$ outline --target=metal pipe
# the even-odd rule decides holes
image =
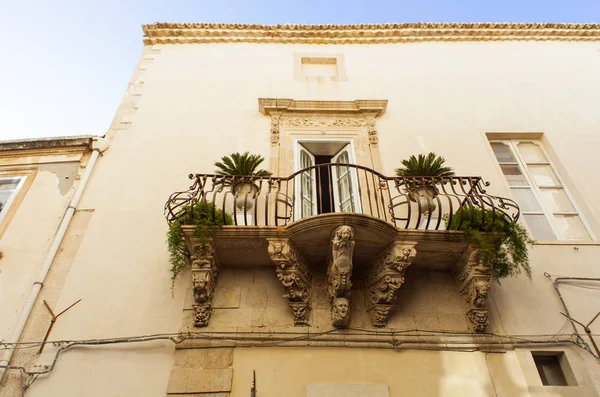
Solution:
[[[558,296],[562,306],[565,312],[565,317],[567,317],[571,324],[574,332],[580,342],[591,352],[589,346],[586,341],[582,338],[577,329],[575,322],[579,323],[583,326],[595,347],[598,357],[600,357],[600,352],[597,347],[595,341],[592,336],[591,331],[589,331],[589,325],[598,317],[598,313],[590,323],[586,326],[574,320],[571,315],[558,286],[561,283],[567,281],[589,281],[600,282],[600,278],[569,277],[559,277],[554,279],[553,285],[556,292]],[[550,276],[548,273],[548,277]]]
[[[108,142],[97,136],[92,143],[92,147],[93,151],[88,163],[74,194],[67,208],[44,261],[39,275],[33,283],[24,307],[16,325],[7,343],[17,343],[20,339],[28,319],[31,313],[37,298],[41,290],[62,242],[67,230],[93,169],[100,154],[108,148]],[[0,362],[0,383],[6,371],[4,366],[8,366],[15,349],[8,349],[4,353]]]

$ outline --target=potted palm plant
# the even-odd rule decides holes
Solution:
[[[233,180],[225,180],[223,183],[227,185],[231,185],[231,190],[236,198],[236,208],[249,210],[254,206],[253,200],[258,192],[259,187],[252,183],[253,178],[258,177],[269,177],[271,173],[263,169],[258,169],[259,165],[265,160],[261,155],[245,152],[242,155],[238,152],[223,157],[213,164],[217,167],[215,174],[226,176],[234,176]]]
[[[445,159],[432,152],[426,154],[419,154],[417,158],[413,155],[406,159],[401,161],[403,167],[399,168],[395,170],[397,176],[408,178],[403,181],[408,196],[411,201],[419,203],[422,211],[425,213],[434,212],[437,206],[433,200],[439,193],[435,185],[434,177],[450,177],[454,175],[452,168],[445,166]]]

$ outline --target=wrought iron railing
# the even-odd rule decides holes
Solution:
[[[511,223],[519,219],[520,211],[516,203],[512,200],[487,194],[485,188],[490,185],[479,177],[387,177],[371,169],[356,164],[321,164],[298,171],[288,177],[254,177],[228,176],[209,174],[189,174],[193,184],[188,190],[171,194],[165,206],[165,215],[168,221],[172,222],[198,203],[209,209],[207,216],[214,218],[222,216],[221,222],[244,226],[284,226],[301,219],[322,214],[347,212],[367,215],[387,222],[404,229],[432,229],[437,230],[460,229],[463,222],[478,215],[482,225],[492,225],[498,218]]]

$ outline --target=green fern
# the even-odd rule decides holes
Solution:
[[[450,167],[444,166],[445,160],[443,157],[439,156],[432,152],[431,152],[426,155],[420,153],[417,158],[413,155],[406,159],[401,161],[403,167],[399,168],[395,170],[396,174],[401,177],[449,177],[454,175],[454,170]]]
[[[231,215],[215,208],[214,203],[205,202],[203,203],[199,202],[194,205],[193,210],[189,207],[183,210],[177,218],[169,224],[169,229],[167,233],[167,242],[171,266],[172,282],[173,284],[177,277],[189,264],[190,254],[185,243],[182,225],[196,225],[195,233],[202,238],[206,238],[215,230],[224,225],[233,225],[233,220]]]
[[[535,242],[529,238],[528,232],[518,223],[509,220],[506,215],[502,216],[497,212],[495,218],[491,210],[484,210],[476,207],[470,208],[466,207],[453,214],[452,220],[448,226],[448,230],[461,230],[466,232],[469,236],[471,243],[480,249],[481,259],[491,264],[493,278],[497,280],[507,277],[524,273],[531,279],[531,269],[529,263],[528,246]],[[445,219],[447,223],[449,219],[447,215]]]

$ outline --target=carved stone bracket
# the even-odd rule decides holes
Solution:
[[[352,258],[355,244],[354,237],[354,229],[346,224],[338,227],[333,231],[331,239],[331,249],[327,271],[328,288],[328,292],[331,304],[331,314],[333,327],[346,327],[349,321],[350,311],[349,296],[352,285],[351,278],[353,267]]]
[[[366,309],[370,316],[372,325],[376,327],[382,327],[386,325],[388,316],[397,291],[404,282],[404,274],[407,267],[411,265],[416,256],[415,242],[396,241],[381,255],[375,260],[368,270],[365,279],[365,303]]]
[[[214,294],[218,269],[215,252],[215,245],[211,238],[206,241],[193,245],[191,254],[192,270],[192,280],[195,304],[193,305],[194,315],[194,325],[198,327],[203,327],[207,325],[212,312],[212,298]]]
[[[306,262],[291,243],[289,239],[268,239],[268,253],[276,268],[277,277],[283,285],[286,291],[284,297],[288,299],[289,305],[293,312],[295,325],[308,325],[308,321],[310,310],[310,303],[312,276]]]
[[[485,332],[489,323],[488,318],[489,310],[487,302],[490,281],[492,273],[489,264],[483,262],[479,254],[479,250],[471,247],[465,251],[461,259],[456,277],[460,293],[464,296],[470,307],[466,314],[472,324],[473,330],[477,332]]]

